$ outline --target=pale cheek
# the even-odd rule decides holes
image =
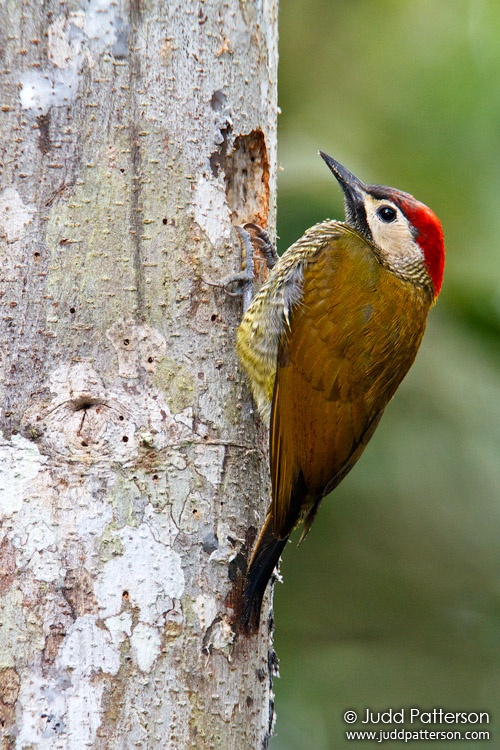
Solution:
[[[382,225],[378,222],[373,228],[372,233],[375,243],[388,257],[406,257],[414,255],[416,247],[413,238],[409,232],[407,226],[395,224],[389,225]]]

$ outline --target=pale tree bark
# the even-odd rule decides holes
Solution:
[[[1,274],[0,611],[0,722],[3,748],[176,748],[265,748],[272,718],[273,655],[266,615],[258,637],[244,637],[235,627],[244,559],[265,510],[268,492],[266,429],[258,422],[233,350],[241,302],[204,283],[240,269],[240,252],[233,224],[249,219],[273,227],[276,160],[276,0],[68,0],[6,0],[0,7],[2,176],[0,190]]]

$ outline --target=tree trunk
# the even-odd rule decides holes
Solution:
[[[0,191],[2,439],[0,445],[0,722],[4,748],[176,748],[265,748],[272,719],[272,655],[267,617],[256,638],[237,633],[239,587],[252,537],[263,518],[268,494],[266,430],[258,422],[233,350],[241,302],[204,283],[240,270],[240,247],[232,225],[246,220],[273,225],[276,160],[276,0],[150,0],[26,1],[6,0],[1,9],[0,45],[3,52],[1,109],[2,179]]]

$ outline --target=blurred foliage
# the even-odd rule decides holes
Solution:
[[[276,682],[277,726],[271,750],[330,750],[341,747],[375,747],[376,742],[348,742],[344,736],[343,711],[411,707],[492,712],[490,747],[500,746],[500,241],[500,4],[494,0],[280,0],[280,104],[278,228],[282,250],[300,236],[305,228],[324,218],[340,218],[343,213],[341,191],[317,154],[318,147],[335,156],[365,181],[391,185],[412,193],[434,209],[443,222],[447,247],[445,283],[414,368],[404,382],[359,464],[323,506],[308,539],[299,549],[287,546],[281,570],[286,583],[275,591],[276,645],[281,661],[281,679]],[[477,749],[485,743],[468,741],[463,746]],[[452,747],[452,741],[437,741],[437,747]]]

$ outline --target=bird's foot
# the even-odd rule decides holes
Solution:
[[[272,268],[278,259],[277,251],[269,236],[268,232],[256,224],[250,222],[241,226],[235,225],[242,248],[242,271],[229,275],[217,282],[204,279],[205,283],[221,288],[230,296],[242,296],[244,312],[249,306],[253,297],[253,286],[255,274],[254,249],[258,249],[264,257],[268,269]]]
[[[279,258],[276,247],[270,238],[268,232],[258,225],[248,221],[241,229],[250,236],[250,241],[254,247],[260,250],[266,261],[266,265],[269,270],[273,268]]]

